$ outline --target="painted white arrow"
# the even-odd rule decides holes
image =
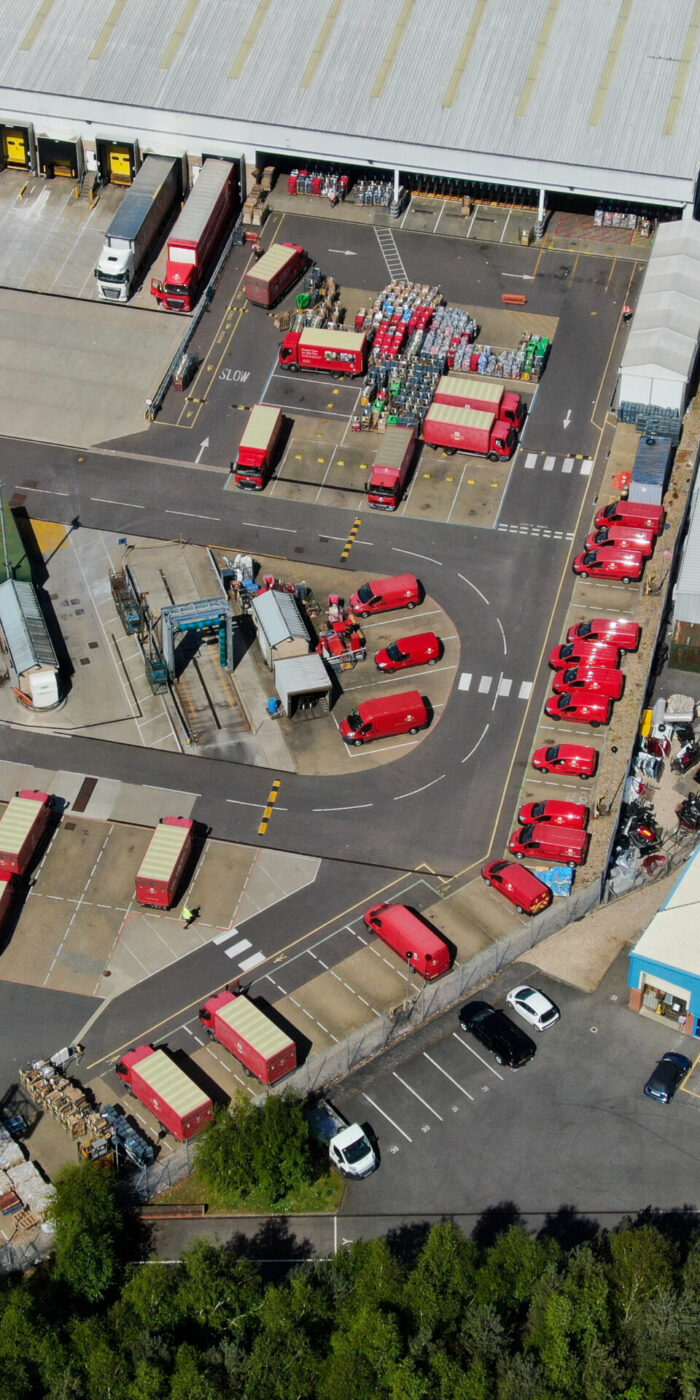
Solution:
[[[569,427],[572,417],[571,410],[569,409],[566,416],[563,420],[563,426],[565,429]]]
[[[335,253],[347,256],[357,256],[356,252],[352,250],[341,250],[333,248],[329,248],[329,253]]]
[[[522,274],[517,274],[508,272],[504,272],[501,274],[505,277],[509,277],[513,278],[517,280],[535,280],[534,275]]]
[[[209,439],[207,436],[201,443],[199,451],[195,459],[195,464],[200,463],[204,450],[209,447]]]

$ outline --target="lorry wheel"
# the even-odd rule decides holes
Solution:
[[[493,453],[488,453],[488,460],[493,462],[497,462],[501,460],[499,454]]]
[[[294,373],[298,372],[299,367],[296,363],[291,363],[285,367],[291,372]]]
[[[331,372],[331,377],[336,380],[340,380],[343,376],[342,372],[334,371],[336,372]]]
[[[456,449],[452,448],[448,448],[444,448],[445,455],[450,456],[450,457],[456,455]]]
[[[361,739],[357,739],[352,741],[352,745],[355,747],[361,747],[363,746],[363,742]]]

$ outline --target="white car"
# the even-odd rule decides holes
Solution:
[[[507,995],[506,999],[510,1007],[538,1031],[542,1031],[550,1027],[560,1019],[560,1011],[550,998],[540,991],[527,985],[522,985],[511,990]]]

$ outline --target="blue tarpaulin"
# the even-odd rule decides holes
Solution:
[[[570,896],[573,886],[574,872],[569,866],[555,866],[542,869],[538,869],[534,872],[541,880],[551,888],[553,895],[560,896]]]

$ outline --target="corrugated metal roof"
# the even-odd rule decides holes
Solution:
[[[19,676],[37,666],[50,666],[58,670],[58,662],[34,588],[31,583],[7,579],[0,587],[0,625],[4,634],[14,670]]]
[[[452,0],[324,0],[200,0],[198,5],[170,6],[159,0],[90,0],[56,0],[49,6],[38,0],[0,0],[0,83],[8,88],[166,111],[210,115],[279,128],[281,150],[289,147],[287,128],[304,134],[347,133],[356,138],[488,154],[498,152],[532,162],[541,161],[694,178],[700,165],[700,125],[697,120],[700,73],[696,0],[631,0],[622,7],[605,0],[467,0],[457,7]],[[300,136],[299,150],[310,147]]]
[[[308,633],[296,603],[291,594],[274,591],[269,591],[258,596],[254,596],[251,603],[256,622],[263,632],[271,649],[295,638],[303,638],[308,644]]]
[[[132,1073],[141,1077],[144,1081],[166,1104],[170,1105],[181,1118],[209,1103],[208,1097],[189,1076],[184,1073],[164,1051],[156,1050],[153,1054],[134,1065]]]
[[[179,238],[185,242],[193,242],[201,236],[211,213],[216,207],[220,195],[231,175],[232,163],[224,160],[207,159],[189,194],[185,205],[169,235],[169,240],[175,241]]]
[[[289,699],[298,695],[328,692],[332,691],[332,682],[320,656],[314,652],[306,656],[285,658],[274,662],[274,678],[275,688],[283,706],[287,711]]]
[[[139,870],[137,878],[168,881],[185,845],[191,835],[191,827],[167,824],[160,822],[155,829]]]
[[[494,411],[479,410],[466,406],[464,407],[438,403],[433,403],[426,416],[426,422],[432,421],[458,425],[467,428],[487,431],[492,425],[494,418]]]
[[[700,935],[697,929],[697,910],[700,903],[700,853],[696,853],[684,868],[683,872],[660,911],[656,914],[632,950],[631,955],[659,962],[678,970],[700,977]]]
[[[217,1009],[217,1014],[232,1030],[238,1034],[266,1059],[285,1050],[291,1043],[290,1038],[245,996],[237,996],[235,1000]]]

